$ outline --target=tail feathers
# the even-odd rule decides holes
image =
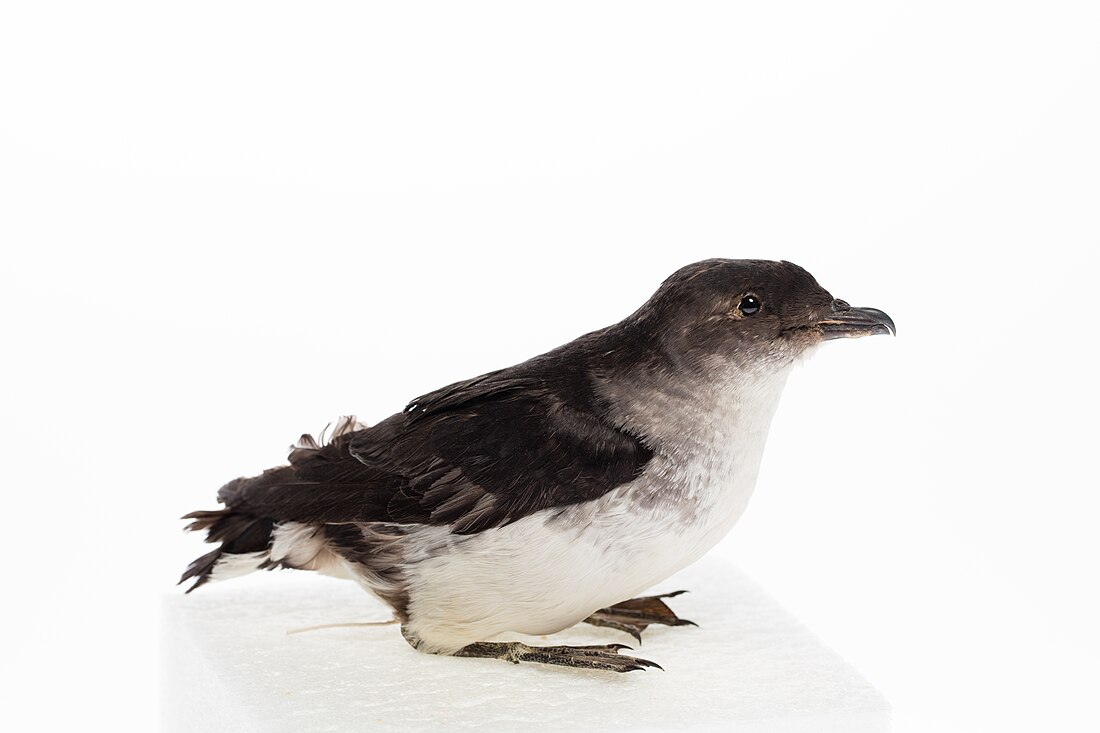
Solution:
[[[296,468],[312,463],[330,461],[322,449],[338,439],[366,427],[353,416],[343,416],[321,432],[319,441],[305,434],[290,448],[290,465],[268,469],[258,476],[239,478],[224,485],[218,492],[218,501],[226,506],[222,509],[191,512],[182,518],[192,520],[186,529],[190,531],[206,531],[206,542],[221,543],[220,547],[198,558],[188,566],[178,583],[194,579],[190,592],[209,581],[245,574],[254,570],[288,567],[334,573],[339,571],[338,564],[318,537],[318,527],[284,522],[278,537],[272,537],[276,527],[273,519],[257,515],[271,512],[263,500],[270,490],[297,483]]]
[[[211,580],[237,576],[265,567],[269,558],[269,549],[272,539],[273,523],[271,519],[250,516],[230,508],[218,510],[192,512],[182,518],[194,520],[185,529],[192,531],[207,530],[206,542],[222,542],[220,547],[198,558],[190,564],[181,577],[179,584],[194,578],[196,582],[186,591],[189,593]]]
[[[214,567],[223,554],[221,549],[219,548],[203,555],[192,562],[184,572],[177,584],[181,584],[193,578],[197,579],[186,592],[189,593],[204,584],[211,578]]]

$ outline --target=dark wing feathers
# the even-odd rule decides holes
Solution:
[[[227,504],[274,520],[331,523],[365,521],[447,525],[460,535],[507,524],[542,509],[592,500],[638,477],[652,453],[636,438],[601,421],[588,394],[549,389],[543,381],[498,372],[447,387],[416,400],[403,412],[371,428],[341,434],[326,445],[315,448],[302,441],[292,454],[291,465],[227,485],[219,495]]]
[[[509,376],[508,369],[492,372],[470,379],[458,382],[428,393],[415,399],[406,406],[405,412],[415,418],[435,414],[464,405],[468,405],[486,397],[498,397],[511,392],[531,389],[534,385],[530,377],[518,376]]]

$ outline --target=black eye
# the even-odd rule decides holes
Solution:
[[[758,312],[761,307],[760,301],[754,296],[745,296],[741,301],[738,308],[743,315],[752,315]]]

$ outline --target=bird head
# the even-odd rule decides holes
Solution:
[[[712,259],[688,265],[673,274],[632,318],[653,345],[679,363],[702,369],[713,367],[716,361],[742,368],[769,365],[778,366],[792,363],[826,340],[895,333],[895,324],[885,312],[872,308],[858,308],[832,296],[805,269],[786,261]]]

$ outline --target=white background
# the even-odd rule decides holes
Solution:
[[[1100,229],[1100,5],[1093,3],[952,2],[594,3],[73,3],[5,3],[0,13],[0,297],[3,315],[2,406],[5,714],[24,730],[99,719],[133,730],[156,726],[158,601],[202,543],[180,533],[180,513],[209,506],[223,481],[280,462],[290,441],[346,412],[374,423],[426,390],[523,359],[628,314],[677,267],[708,256],[782,258],[804,265],[837,297],[888,311],[900,336],[830,344],[791,380],[773,430],[756,496],[744,520],[716,551],[727,554],[864,673],[894,704],[895,730],[1094,730],[1100,648],[1097,555],[1095,284]]]

